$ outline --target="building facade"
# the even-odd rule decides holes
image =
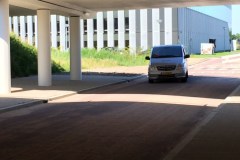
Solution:
[[[207,43],[213,39],[216,41],[216,51],[230,50],[229,37],[229,22],[203,13],[196,9],[186,8],[154,8],[152,9],[128,10],[111,11],[103,12],[98,12],[95,18],[91,19],[81,20],[81,47],[94,48],[100,49],[107,47],[112,47],[122,49],[129,47],[132,53],[136,53],[138,51],[144,51],[156,45],[169,44],[183,44],[189,53],[200,53],[200,43]],[[26,17],[23,16],[19,17],[10,17],[10,29],[22,38],[21,39],[33,45],[37,44],[36,41],[37,23],[36,16],[28,16]],[[69,18],[67,17],[52,15],[51,18],[51,37],[52,47],[61,49],[66,51],[69,47]]]
[[[203,43],[208,43],[212,40],[216,41],[215,42],[215,51],[223,51],[230,50],[231,47],[229,33],[229,27],[227,22],[202,13],[188,8],[181,8],[179,9],[178,10],[178,18],[179,40],[181,44],[184,44],[189,53],[200,53],[200,44]]]

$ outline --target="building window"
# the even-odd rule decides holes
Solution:
[[[84,48],[88,47],[87,46],[87,41],[84,41]]]
[[[18,34],[19,32],[18,36],[20,36],[21,31],[20,24],[19,22],[18,24]]]
[[[114,42],[114,46],[118,46],[118,40],[115,40]]]
[[[97,41],[94,41],[94,48],[97,48]]]
[[[93,19],[93,24],[94,30],[97,30],[97,20],[95,19]]]
[[[104,48],[108,47],[108,44],[106,40],[104,42]]]
[[[107,34],[107,20],[108,19],[104,18],[104,34]]]
[[[87,32],[87,20],[83,20],[84,33],[86,36]]]
[[[59,49],[60,45],[60,41],[57,41],[57,46]]]
[[[129,17],[125,17],[125,30],[127,34],[129,31]]]
[[[61,22],[57,21],[57,36],[61,35],[60,34],[60,23]]]
[[[118,18],[114,18],[114,31],[116,35],[118,32]]]
[[[98,33],[97,32],[97,19],[93,19],[93,22],[94,34]]]
[[[70,44],[68,40],[67,43],[67,48],[70,48]]]
[[[26,22],[25,25],[25,37],[29,36],[27,35],[28,31],[28,26]]]
[[[13,31],[14,26],[12,22],[11,24],[11,28]]]
[[[129,40],[125,40],[125,46],[128,47],[129,47]]]
[[[32,30],[35,35],[35,23],[33,21]]]

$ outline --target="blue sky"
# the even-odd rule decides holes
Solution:
[[[232,32],[233,34],[240,33],[240,5],[233,5],[232,8]]]

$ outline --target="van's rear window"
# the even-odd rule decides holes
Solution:
[[[168,46],[164,47],[162,46],[160,47],[154,47],[152,50],[152,58],[161,58],[176,57],[180,57],[184,56],[182,54],[182,47],[178,46]]]

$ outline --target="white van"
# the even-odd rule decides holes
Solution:
[[[181,45],[164,45],[160,46],[156,46],[152,48],[150,57],[146,56],[145,60],[150,60],[148,71],[148,75],[149,83],[153,83],[155,81],[154,80],[166,78],[172,78],[179,79],[183,82],[187,82],[188,76],[188,69],[187,58],[191,57],[189,56],[191,55],[186,54],[184,47]]]

